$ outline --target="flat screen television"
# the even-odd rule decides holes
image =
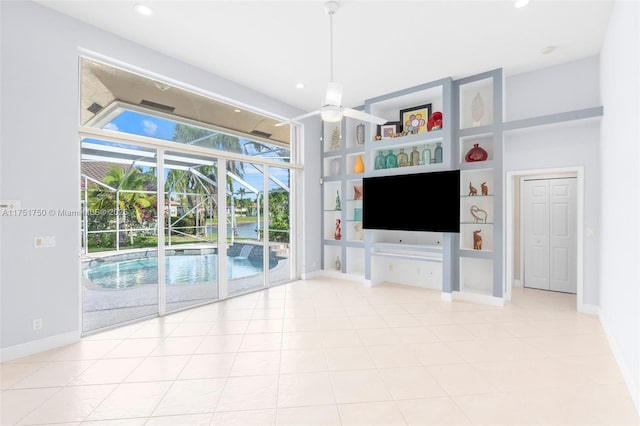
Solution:
[[[425,173],[372,177],[363,177],[363,228],[375,230],[396,230],[460,233],[460,170],[455,170]]]

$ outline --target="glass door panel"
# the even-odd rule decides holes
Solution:
[[[217,171],[217,160],[208,157],[176,152],[166,152],[164,156],[164,170],[165,253],[166,312],[169,312],[219,299],[218,262],[218,224],[217,207],[218,188],[216,175]]]
[[[83,202],[82,221],[82,313],[83,333],[89,332],[158,313],[157,223],[156,195],[156,153],[154,149],[97,140],[86,139],[81,142],[81,198]]]
[[[268,276],[269,286],[285,283],[291,280],[290,253],[291,206],[290,191],[291,172],[289,169],[270,166],[268,169],[268,189],[269,193],[268,202],[268,219],[269,226],[268,239],[269,243],[268,270]]]
[[[233,295],[265,287],[265,278],[263,262],[264,256],[264,248],[262,227],[264,211],[262,204],[264,191],[263,166],[245,162],[235,161],[227,161],[227,236],[228,248],[227,266],[228,294]]]

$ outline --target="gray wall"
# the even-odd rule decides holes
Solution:
[[[599,169],[600,120],[592,119],[505,132],[504,141],[504,171],[508,172],[582,166],[584,170],[584,270],[583,303],[597,306],[599,297],[598,262],[599,251],[597,238],[587,236],[586,228],[594,228],[598,233],[600,203]],[[506,78],[506,106],[507,121],[529,118],[600,106],[598,56],[533,72]]]
[[[640,256],[640,223],[639,219],[640,203],[640,104],[640,2],[616,2],[612,14],[601,54],[601,88],[605,114],[602,124],[602,141],[600,153],[602,173],[602,208],[599,241],[601,246],[600,301],[600,316],[619,364],[640,412],[640,273],[638,267]]]
[[[301,111],[231,82],[205,72],[30,2],[22,1],[1,1],[0,5],[1,21],[1,63],[0,198],[20,200],[22,209],[78,209],[80,153],[78,136],[79,98],[78,58],[81,51],[88,50],[142,70],[151,70],[158,76],[181,82],[286,117],[298,115]],[[0,350],[61,335],[80,335],[79,218],[48,217],[3,217],[0,222],[1,249],[0,290]],[[305,235],[316,238],[298,257],[301,272],[309,272],[311,265],[319,264],[320,256],[319,239],[319,201],[303,211]],[[300,182],[305,200],[319,200],[319,167],[316,149],[306,149],[304,162],[314,165]],[[56,248],[34,249],[35,236],[56,236]],[[319,135],[319,124],[309,120],[306,132]],[[31,330],[34,318],[43,318],[43,328],[38,331]],[[309,139],[314,144],[318,137]]]

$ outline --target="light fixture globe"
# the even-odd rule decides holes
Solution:
[[[331,105],[324,105],[321,110],[321,117],[323,121],[328,122],[339,122],[343,117],[343,110],[341,106]]]

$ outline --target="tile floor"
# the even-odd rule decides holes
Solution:
[[[513,301],[503,308],[460,302],[441,302],[439,292],[389,284],[369,289],[354,283],[322,278],[290,284],[93,335],[75,344],[1,365],[1,424],[130,425],[489,425],[588,425],[640,425],[639,418],[596,316],[575,313],[575,296],[534,290],[514,289]]]

